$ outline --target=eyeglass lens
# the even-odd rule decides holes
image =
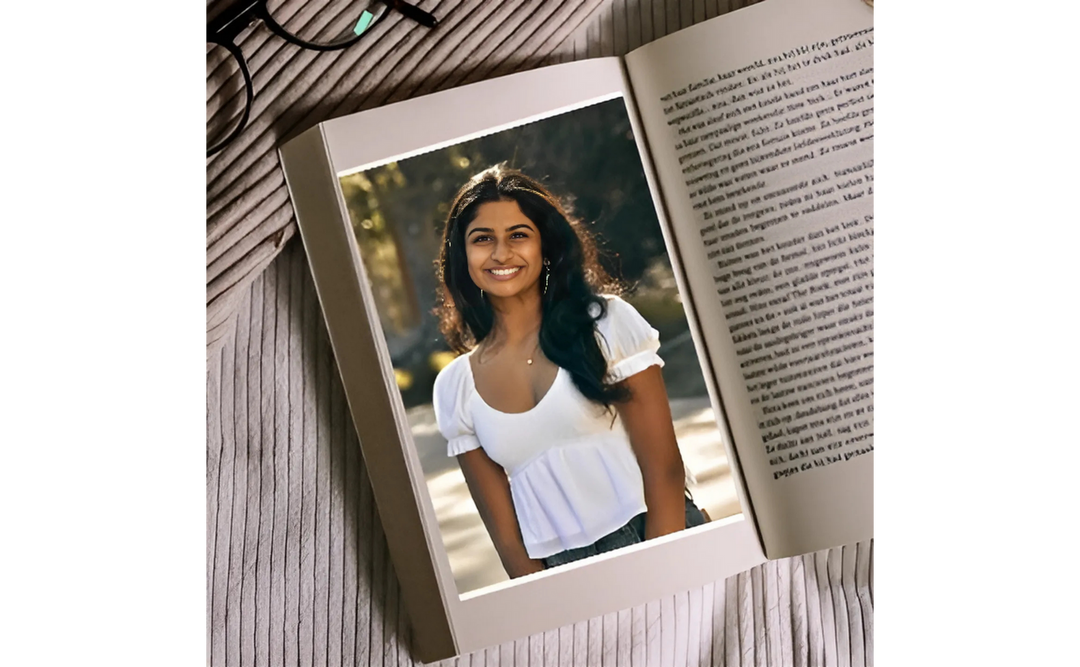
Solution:
[[[216,148],[236,131],[242,121],[247,105],[247,95],[245,89],[245,80],[239,60],[226,47],[217,44],[207,43],[206,122],[206,144],[208,148]]]
[[[434,27],[437,23],[434,16],[403,0],[266,0],[264,15],[259,6],[242,3],[235,6],[241,12],[218,21],[236,27],[233,32],[221,32],[217,38],[210,35],[220,28],[208,25],[208,40],[232,41],[233,49],[208,41],[207,46],[207,137],[208,155],[213,154],[236,136],[245,124],[252,96],[251,85],[238,46],[233,41],[239,27],[260,16],[265,18],[274,32],[299,46],[323,50],[345,48],[365,34],[392,8],[425,26]]]

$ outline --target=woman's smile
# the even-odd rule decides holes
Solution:
[[[487,269],[486,271],[490,274],[497,280],[503,281],[504,280],[509,280],[519,275],[523,267],[517,266],[519,267],[505,268],[497,268]]]

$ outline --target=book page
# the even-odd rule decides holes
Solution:
[[[721,410],[714,375],[665,218],[620,59],[608,58],[562,64],[488,80],[324,122],[281,148],[283,166],[333,348],[382,522],[393,527],[386,539],[414,626],[424,638],[419,654],[432,659],[472,651],[636,605],[732,575],[765,561],[756,530],[742,502],[745,496],[728,431],[713,415]],[[604,241],[603,251],[616,250],[605,270],[635,288],[622,295],[659,334],[668,404],[694,503],[710,514],[704,524],[513,579],[503,566],[434,407],[434,380],[460,358],[443,333],[435,309],[445,247],[449,257],[448,215],[461,187],[500,163],[538,179],[552,197],[572,198],[575,220]],[[541,233],[575,226],[563,212],[529,218]],[[552,429],[565,427],[574,415],[548,400],[542,418]],[[562,299],[564,280],[547,269],[542,294]],[[552,234],[546,257],[577,262]],[[470,401],[479,413],[481,396],[463,383],[452,400]],[[482,290],[467,271],[457,275],[458,285]],[[476,434],[480,447],[507,443]],[[478,302],[487,305],[492,296],[489,286]],[[610,483],[606,473],[594,479],[597,485]]]
[[[873,388],[873,12],[860,0],[771,0],[684,30],[628,54],[626,63],[659,178],[713,360],[767,555],[775,559],[872,537]]]

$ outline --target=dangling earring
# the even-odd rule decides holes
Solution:
[[[483,290],[481,289],[480,291],[482,300],[484,299],[485,295]]]
[[[550,266],[550,260],[545,258],[544,265],[546,269],[545,276],[545,280],[543,292],[546,295],[548,289],[548,285],[551,271]]]

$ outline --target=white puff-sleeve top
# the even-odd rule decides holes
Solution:
[[[441,371],[435,382],[433,403],[440,431],[448,441],[448,454],[453,457],[479,447],[508,473],[514,508],[529,557],[536,559],[590,544],[624,525],[637,514],[646,511],[642,475],[621,420],[581,395],[568,372],[560,367],[551,388],[534,408],[524,413],[504,413],[489,407],[475,389],[469,353],[454,360]],[[597,322],[598,342],[608,361],[608,382],[616,383],[653,365],[664,366],[658,354],[659,334],[631,305],[616,296],[607,296],[607,313]]]

